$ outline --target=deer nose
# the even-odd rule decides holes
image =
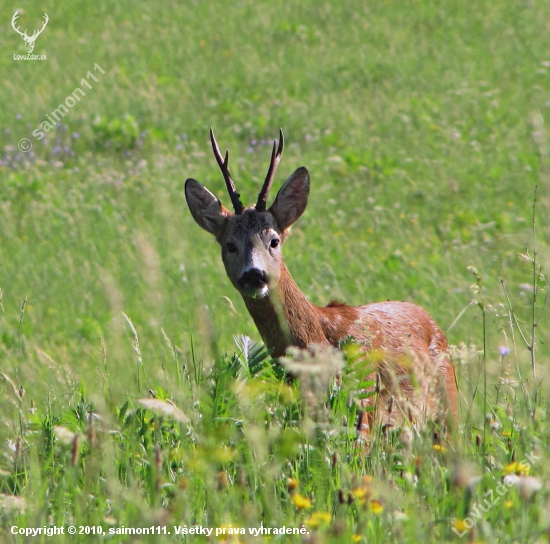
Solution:
[[[243,273],[243,274],[238,281],[239,286],[243,289],[249,288],[258,289],[264,287],[268,282],[266,273],[256,268],[252,268]]]

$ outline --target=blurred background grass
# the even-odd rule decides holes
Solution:
[[[192,336],[200,347],[203,332],[197,325],[198,307],[205,308],[201,319],[211,322],[222,351],[233,350],[231,336],[239,332],[258,337],[239,297],[224,276],[216,245],[193,224],[181,190],[185,178],[194,176],[227,200],[208,142],[208,127],[214,126],[221,146],[231,150],[233,173],[246,202],[253,200],[268,165],[270,141],[282,126],[288,141],[277,183],[297,167],[306,164],[313,180],[309,209],[285,249],[289,267],[300,286],[316,304],[335,297],[357,305],[384,299],[412,300],[426,307],[446,330],[472,298],[467,265],[475,266],[483,280],[483,299],[490,304],[505,302],[499,280],[504,277],[520,314],[527,299],[519,284],[531,283],[529,270],[516,256],[530,246],[534,185],[539,184],[538,246],[540,262],[547,263],[547,135],[533,126],[535,117],[543,129],[550,102],[548,30],[550,9],[545,2],[476,2],[351,2],[257,3],[244,1],[232,3],[61,2],[51,6],[32,3],[2,4],[0,15],[7,25],[15,9],[21,9],[20,25],[32,31],[46,11],[51,21],[37,40],[34,54],[47,54],[47,61],[14,61],[13,54],[24,54],[23,40],[9,28],[3,36],[0,63],[4,81],[0,112],[2,130],[0,283],[3,291],[3,348],[10,366],[38,369],[29,378],[49,379],[36,352],[40,349],[78,375],[97,376],[99,336],[104,336],[116,372],[127,367],[130,352],[119,339],[128,333],[120,312],[127,312],[141,335],[146,368],[156,368],[163,362],[161,328],[185,351]],[[87,93],[40,142],[30,133],[79,86]],[[479,314],[470,309],[450,332],[450,342],[480,343]],[[25,136],[33,141],[32,152],[19,153],[16,143]],[[497,325],[491,335],[492,349],[505,340]],[[19,308],[27,297],[21,326]]]

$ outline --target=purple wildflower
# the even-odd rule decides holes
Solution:
[[[510,353],[511,349],[505,346],[499,346],[499,352],[501,356],[502,357],[508,356],[507,355]]]

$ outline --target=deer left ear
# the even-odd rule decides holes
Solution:
[[[185,184],[185,194],[188,205],[192,215],[198,225],[215,236],[219,240],[225,229],[228,217],[233,214],[224,207],[216,196],[196,180],[189,178]]]
[[[301,217],[306,207],[308,199],[310,184],[308,171],[304,166],[296,170],[285,182],[278,193],[274,203],[269,210],[274,216],[278,224],[282,231],[286,230]]]

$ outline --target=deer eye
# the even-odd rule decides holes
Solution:
[[[273,238],[270,243],[271,248],[275,248],[279,246],[280,240],[277,238]]]
[[[227,242],[226,247],[226,248],[229,253],[233,253],[237,252],[237,247],[234,243],[230,242]]]

